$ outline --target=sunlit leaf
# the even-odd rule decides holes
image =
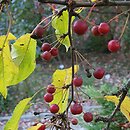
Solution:
[[[69,89],[64,89],[61,87],[71,84],[72,80],[72,67],[67,69],[61,70],[56,70],[53,75],[53,80],[52,84],[55,85],[56,89],[56,91],[54,95],[54,100],[49,104],[58,104],[59,108],[60,108],[59,113],[61,113],[65,111],[67,107],[69,94]],[[75,65],[75,74],[78,70],[78,65]]]
[[[17,73],[18,72],[18,68],[13,61],[10,53],[9,41],[11,40],[15,40],[17,38],[12,34],[10,32],[8,36],[5,35],[1,36],[0,37],[0,92],[6,99],[7,94],[7,90],[6,86],[9,86],[12,81],[13,78],[14,80],[14,77]]]
[[[120,111],[124,114],[128,121],[130,121],[130,98],[127,96],[126,96],[122,103],[120,107]],[[121,97],[113,96],[105,96],[105,97],[107,100],[108,101],[114,102],[116,106],[117,106],[119,102],[119,98]]]
[[[14,62],[18,67],[18,72],[14,79],[13,79],[11,84],[13,85],[14,84],[18,84],[16,83],[20,82],[28,77],[34,70],[36,65],[35,61],[36,49],[36,40],[30,38],[30,34],[26,34],[22,36],[18,39],[16,41],[13,45],[12,48],[11,55],[12,53],[12,58]]]
[[[0,92],[6,99],[7,93],[7,88],[5,87],[16,84],[27,78],[34,70],[35,66],[36,45],[36,41],[30,38],[30,34],[27,34],[22,36],[18,39],[16,40],[16,37],[12,34],[10,32],[8,36],[5,35],[1,36],[0,37]],[[13,44],[12,43],[12,47],[10,50],[9,41],[11,40],[15,40],[17,41]]]
[[[18,124],[20,119],[22,115],[28,107],[28,104],[32,98],[27,98],[22,100],[21,100],[15,108],[15,109],[11,118],[6,124],[4,128],[4,130],[18,130]]]
[[[40,123],[35,126],[32,126],[26,130],[38,130],[38,128],[42,125],[44,125]]]
[[[55,15],[52,19],[52,26],[55,30],[55,33],[58,40],[61,44],[65,45],[67,52],[69,47],[70,47],[70,43],[69,38],[67,35],[64,39],[59,38],[65,34],[67,34],[68,30],[68,19],[69,21],[68,16],[68,10],[64,10],[66,11],[63,11],[61,16],[56,16],[55,18]],[[78,8],[80,9],[76,10],[77,13],[80,13],[82,10],[82,8]],[[75,18],[73,15],[71,22],[72,23]]]

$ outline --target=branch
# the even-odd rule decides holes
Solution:
[[[109,130],[109,125],[110,127],[111,122],[113,122],[113,118],[115,115],[119,110],[121,105],[125,98],[127,94],[129,89],[130,89],[130,78],[127,83],[120,91],[122,93],[120,97],[118,105],[117,105],[112,113],[108,118],[106,117],[97,117],[95,121],[97,122],[100,121],[107,122],[106,128],[103,130]]]
[[[75,51],[74,46],[72,42],[71,26],[72,17],[74,12],[73,11],[73,7],[72,6],[68,6],[68,15],[69,13],[68,20],[68,30],[67,34],[69,38],[71,49],[71,58],[72,72],[72,81],[74,78],[74,49]],[[71,104],[74,99],[74,87],[72,82],[71,84],[71,99],[68,105],[66,110],[63,112],[67,112]]]
[[[96,6],[130,6],[130,1],[117,1],[111,2],[107,0],[103,0],[105,1],[96,4]],[[38,0],[39,2],[44,3],[58,4],[61,5],[67,5],[69,4],[65,1],[50,0]],[[86,2],[76,2],[75,0],[75,6],[74,4],[75,8],[80,7],[92,7],[94,3]]]
[[[120,97],[119,102],[118,104],[109,118],[109,121],[107,125],[105,130],[108,130],[112,119],[117,112],[120,108],[120,107],[126,96],[130,87],[130,78],[127,83],[122,89],[122,93]]]

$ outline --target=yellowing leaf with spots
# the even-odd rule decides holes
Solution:
[[[26,34],[17,39],[15,43],[13,44],[11,53],[13,61],[18,67],[18,72],[14,79],[12,81],[12,85],[15,84],[16,84],[27,78],[34,70],[36,65],[35,59],[36,51],[36,40],[35,40],[31,38],[30,39],[30,34]]]
[[[39,129],[42,124],[40,123],[35,126],[32,126],[26,130],[38,130],[38,127]]]
[[[120,111],[124,114],[128,121],[130,121],[130,98],[127,96],[126,96],[122,103],[120,107]],[[109,101],[114,102],[116,106],[117,106],[117,105],[119,102],[119,97],[115,96],[105,96],[105,100],[106,98],[108,102]]]
[[[16,38],[13,34],[9,33],[7,37],[6,35],[0,36],[0,92],[4,97],[5,99],[7,95],[7,88],[5,87],[9,86],[12,81],[12,78],[13,80],[18,71],[18,68],[13,61],[11,55],[10,51],[9,42],[11,40],[15,40]]]
[[[25,79],[34,71],[36,63],[35,64],[36,46],[36,40],[30,38],[30,34],[26,34],[17,39],[16,38],[13,34],[9,33],[6,37],[6,35],[0,36],[0,92],[3,96],[5,99],[7,95],[7,86],[13,85],[18,83]],[[14,44],[10,45],[9,44],[9,43],[11,40],[15,40],[17,41]]]
[[[56,87],[56,92],[54,94],[54,100],[49,104],[58,104],[59,108],[60,108],[59,113],[61,113],[65,111],[67,107],[69,94],[69,89],[63,89],[64,86],[71,84],[72,80],[72,66],[71,68],[60,70],[56,70],[53,75],[53,80],[52,84]],[[80,66],[76,65],[74,67],[74,72],[76,73],[78,71],[79,67]]]

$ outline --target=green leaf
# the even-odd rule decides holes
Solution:
[[[56,87],[56,90],[54,94],[54,98],[52,102],[49,104],[58,104],[59,108],[60,108],[59,113],[61,113],[65,111],[67,107],[69,94],[69,89],[64,89],[61,87],[71,84],[72,80],[72,67],[67,69],[61,70],[56,70],[53,75],[53,80],[52,84]],[[75,65],[75,73],[78,71],[79,67],[78,65]]]
[[[0,92],[3,96],[5,99],[7,95],[7,90],[6,86],[10,85],[10,84],[14,78],[18,71],[18,68],[13,61],[10,53],[9,42],[11,40],[15,40],[16,38],[13,34],[9,33],[8,36],[2,35],[4,36],[0,36]]]
[[[18,124],[20,119],[22,115],[26,110],[28,106],[28,104],[32,98],[28,98],[21,100],[15,108],[15,109],[11,118],[6,124],[4,128],[4,130],[18,130]]]
[[[15,78],[12,80],[11,85],[17,84],[18,83],[25,79],[34,71],[36,64],[35,60],[36,50],[36,40],[30,38],[30,34],[26,34],[22,36],[18,39],[17,39],[15,43],[13,44],[11,53],[13,61],[18,67],[19,72],[18,70],[18,72],[16,76],[15,74]]]

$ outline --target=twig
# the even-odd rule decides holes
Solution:
[[[128,23],[130,14],[128,12],[128,15],[126,19],[125,24],[122,30],[121,34],[119,38],[120,41],[126,29],[126,27]]]

